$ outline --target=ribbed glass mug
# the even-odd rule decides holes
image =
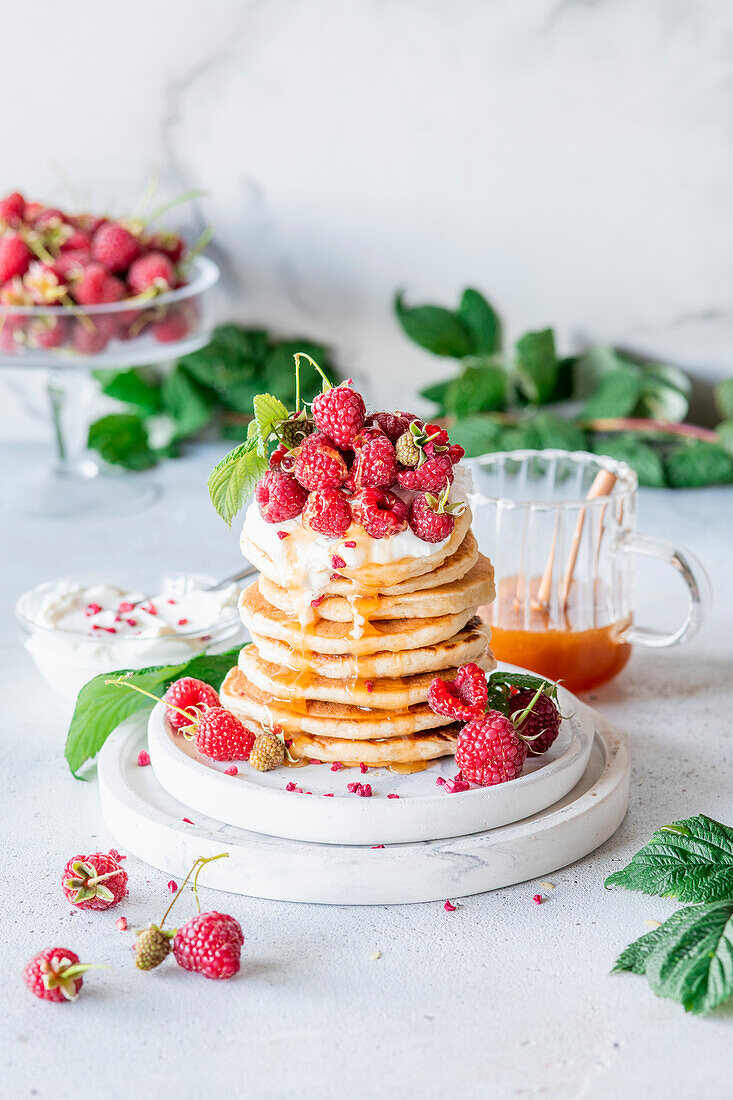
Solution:
[[[467,461],[474,477],[470,500],[480,549],[492,559],[496,572],[497,600],[480,611],[492,630],[492,648],[497,658],[563,682],[571,690],[585,690],[610,680],[627,664],[633,644],[655,647],[673,646],[689,639],[699,627],[709,601],[709,580],[700,562],[688,551],[635,533],[637,476],[627,464],[589,453],[554,450],[532,451],[498,452]],[[665,562],[679,573],[687,586],[689,600],[686,620],[672,633],[636,626],[633,620],[633,558],[639,554]]]

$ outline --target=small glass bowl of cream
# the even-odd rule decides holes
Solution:
[[[244,641],[244,633],[238,611],[239,584],[233,583],[215,591],[206,588],[216,582],[204,575],[171,572],[138,578],[135,586],[116,580],[112,582],[71,576],[45,582],[24,593],[17,602],[16,615],[24,636],[24,644],[47,683],[62,696],[74,700],[82,686],[99,673],[184,663],[202,652],[221,652]]]

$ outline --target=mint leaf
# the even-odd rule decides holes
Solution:
[[[599,381],[597,388],[582,410],[582,417],[587,420],[623,417],[630,415],[638,402],[641,391],[640,375],[629,367],[619,367]]]
[[[99,674],[83,687],[78,696],[67,737],[65,755],[71,771],[76,774],[83,764],[95,756],[107,738],[122,721],[138,711],[152,710],[153,702],[137,692],[125,690],[105,683],[108,679],[126,675],[131,683],[161,696],[172,682],[182,676],[189,676],[206,681],[218,691],[227,672],[236,663],[239,649],[233,649],[221,654],[203,654],[181,664]]]
[[[207,483],[212,502],[217,512],[229,526],[258,481],[268,469],[268,459],[259,452],[259,433],[255,432],[246,441],[227,454],[214,468],[209,476]]]
[[[149,415],[159,412],[161,408],[161,398],[160,387],[148,380],[142,367],[126,370],[96,370],[91,373],[99,383],[102,393],[124,403],[136,406],[143,413]]]
[[[489,416],[476,415],[459,421],[451,428],[450,433],[451,442],[456,443],[464,447],[467,457],[476,457],[499,448],[499,444],[503,433],[503,428],[498,422]]]
[[[164,411],[175,421],[177,438],[184,438],[199,432],[210,422],[212,415],[212,397],[178,365],[164,378],[162,386],[162,399]]]
[[[572,451],[579,450],[587,450],[587,440],[585,432],[572,421],[544,412],[536,414],[532,421],[533,427],[539,436],[541,448],[554,448]]]
[[[479,354],[492,354],[500,351],[502,342],[501,323],[498,314],[480,292],[471,288],[466,288],[463,293],[457,314],[464,324],[470,334],[474,353]]]
[[[404,306],[402,296],[399,292],[394,299],[394,310],[402,329],[409,338],[422,347],[438,355],[456,358],[461,358],[472,353],[474,347],[470,332],[463,320],[454,313],[442,307],[428,305],[413,307]]]
[[[647,959],[644,972],[654,993],[681,1003],[687,1011],[701,1015],[707,1014],[733,995],[733,901],[725,900],[686,908],[656,931],[664,933]]]
[[[445,381],[432,384],[420,391],[420,395],[425,398],[436,403],[439,407],[440,414],[445,413],[445,398],[454,380],[450,379]]]
[[[89,428],[87,445],[91,449],[96,450],[104,461],[131,469],[142,470],[155,465],[157,457],[154,451],[150,448],[148,436],[144,423],[139,415],[130,413],[113,413],[94,421]]]
[[[714,393],[715,404],[723,420],[733,420],[733,378],[722,380],[716,387]]]
[[[575,359],[573,366],[573,389],[574,397],[580,400],[587,400],[595,394],[602,381],[609,375],[614,373],[621,366],[619,357],[613,348],[605,345],[599,345],[588,349]]]
[[[635,941],[622,951],[614,964],[612,972],[628,972],[640,975],[645,973],[647,962],[658,945],[668,936],[670,931],[679,920],[685,916],[687,909],[680,909],[658,928],[652,930]]]
[[[698,487],[715,484],[726,484],[733,481],[733,460],[722,445],[699,440],[690,440],[669,454],[665,461],[665,470],[668,483],[672,487]]]
[[[557,382],[558,364],[555,348],[554,334],[552,328],[540,331],[527,333],[516,342],[517,371],[522,389],[531,403],[542,404],[552,397]]]
[[[671,386],[652,370],[644,370],[640,379],[640,394],[639,399],[633,410],[635,416],[646,417],[671,423],[678,423],[684,420],[689,408],[689,401],[687,395],[675,387]]]
[[[448,386],[445,394],[444,403],[447,412],[459,418],[481,412],[500,411],[505,408],[507,395],[507,378],[504,369],[496,365],[486,365],[472,358],[463,361],[467,364],[458,376]]]
[[[699,815],[661,828],[641,850],[635,854],[629,864],[606,879],[606,887],[617,885],[647,894],[673,898],[682,902],[710,902],[733,896],[733,829],[703,815]]]
[[[718,425],[717,432],[719,439],[721,445],[729,455],[733,455],[733,420],[727,420]]]
[[[253,403],[255,420],[257,424],[262,442],[266,444],[277,425],[287,418],[288,410],[283,402],[270,394],[259,394],[254,397]]]
[[[628,464],[636,471],[641,485],[652,487],[664,487],[666,483],[664,467],[661,459],[655,450],[632,433],[622,433],[612,436],[595,437],[592,443],[592,449],[596,454],[605,455]]]

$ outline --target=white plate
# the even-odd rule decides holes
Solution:
[[[581,704],[577,705],[595,734],[587,766],[578,784],[556,804],[523,821],[460,838],[389,846],[382,848],[304,843],[242,830],[191,811],[168,794],[157,781],[151,767],[138,767],[136,757],[145,744],[145,725],[138,719],[127,720],[109,739],[101,752],[98,769],[103,815],[118,847],[181,879],[195,858],[227,851],[229,858],[207,866],[206,887],[281,901],[338,904],[387,904],[443,900],[477,893],[544,876],[584,856],[610,837],[623,819],[629,799],[629,760],[623,738],[596,713]]]
[[[586,710],[573,695],[561,688],[559,701],[564,718],[556,741],[547,754],[528,759],[523,776],[504,784],[452,794],[436,784],[437,777],[453,778],[457,768],[451,756],[434,762],[424,772],[398,776],[385,768],[372,768],[363,776],[355,767],[332,772],[329,764],[259,773],[240,761],[237,777],[223,774],[228,764],[218,764],[197,754],[191,743],[169,731],[161,704],[150,715],[148,749],[156,776],[167,792],[189,808],[240,828],[301,841],[350,845],[393,844],[462,836],[503,826],[537,813],[561,799],[578,783],[586,768],[593,739],[593,724]],[[347,785],[356,781],[370,783],[374,795],[368,799],[348,792]],[[285,790],[290,782],[309,794]],[[399,799],[387,798],[388,793],[398,793]]]

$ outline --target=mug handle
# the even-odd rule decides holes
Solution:
[[[697,631],[705,618],[711,603],[712,591],[708,575],[700,560],[690,551],[674,547],[665,541],[629,533],[617,542],[617,551],[623,555],[637,554],[667,563],[682,576],[688,591],[688,609],[686,619],[675,631],[668,633],[648,628],[631,626],[623,635],[623,642],[654,648],[670,647],[688,641]]]

